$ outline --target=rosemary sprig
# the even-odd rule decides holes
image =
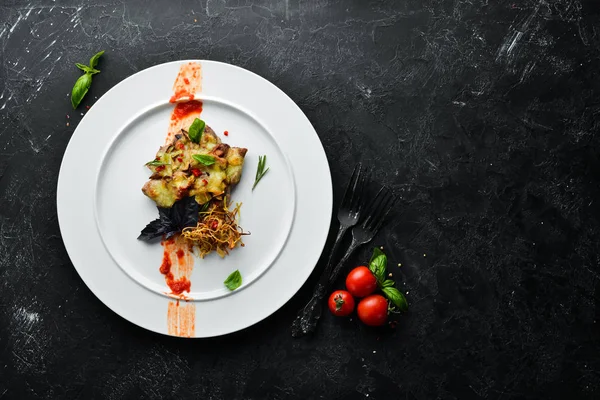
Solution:
[[[263,156],[259,156],[259,160],[255,181],[253,186],[252,189],[253,190],[264,175],[268,172],[269,168],[265,169],[267,156],[265,155]]]

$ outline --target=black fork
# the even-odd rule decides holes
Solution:
[[[329,288],[337,279],[349,258],[360,245],[367,243],[372,240],[379,230],[395,201],[395,198],[389,189],[382,187],[367,208],[371,211],[363,220],[361,224],[354,227],[352,231],[352,241],[344,256],[329,275],[324,273],[321,277],[315,288],[313,295],[307,304],[298,314],[292,325],[292,336],[297,337],[305,335],[314,332],[322,312],[322,302]],[[326,268],[327,273],[331,268]]]
[[[333,284],[337,279],[348,259],[358,247],[369,242],[375,237],[393,206],[395,202],[395,197],[388,188],[382,187],[371,202],[368,207],[371,211],[361,223],[352,229],[352,240],[344,256],[337,265],[330,276],[329,285]]]
[[[349,228],[355,226],[359,220],[364,202],[363,196],[364,196],[366,184],[370,172],[360,164],[362,163],[358,163],[355,168],[344,193],[343,199],[338,211],[337,216],[340,226],[332,249],[329,256],[323,275],[329,276],[333,268],[332,260],[340,245],[343,237]]]

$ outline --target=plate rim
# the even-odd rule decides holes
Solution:
[[[197,333],[191,338],[205,338],[225,335],[246,329],[266,319],[286,304],[301,288],[313,272],[324,250],[332,223],[333,207],[333,189],[330,165],[322,142],[314,127],[297,103],[275,84],[254,72],[236,65],[212,60],[184,59],[171,61],[151,66],[126,77],[108,90],[98,99],[97,103],[110,93],[117,91],[126,82],[143,73],[147,73],[152,70],[196,61],[199,65],[213,64],[219,67],[238,69],[241,74],[250,74],[261,81],[263,85],[268,85],[289,101],[294,108],[294,112],[311,127],[316,139],[314,145],[319,147],[314,150],[322,157],[324,178],[327,191],[318,195],[329,205],[324,211],[327,217],[322,230],[323,234],[322,240],[316,245],[314,265],[307,267],[305,275],[298,283],[293,290],[288,290],[277,302],[276,306],[271,308],[252,322],[236,329],[225,329],[225,332],[206,335]],[[75,269],[83,282],[102,303],[122,318],[147,330],[169,336],[173,335],[137,321],[135,317],[123,315],[122,309],[116,309],[107,303],[101,294],[96,282],[86,279],[73,260],[73,249],[68,249],[75,244],[67,244],[64,232],[68,230],[65,219],[61,217],[61,198],[65,190],[64,178],[67,158],[74,145],[74,138],[85,120],[90,117],[86,113],[71,136],[62,156],[57,183],[56,201],[58,222],[62,240],[72,265]],[[295,202],[293,221],[299,219],[298,213],[298,198]],[[285,151],[282,151],[293,170],[293,162]],[[294,178],[295,193],[298,194],[297,182]],[[139,108],[138,111],[149,107],[147,103]],[[274,259],[274,264],[279,259],[280,254]],[[98,153],[102,154],[104,149],[100,149]],[[256,116],[260,118],[253,111],[251,115]],[[255,280],[263,279],[260,277]],[[117,264],[116,268],[120,268]]]

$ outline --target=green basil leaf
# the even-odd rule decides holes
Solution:
[[[101,51],[97,53],[90,59],[89,66],[89,67],[93,69],[97,66],[99,59],[104,53],[104,51]]]
[[[157,160],[153,160],[151,161],[146,163],[145,165],[148,166],[160,166],[167,165],[167,164],[161,161]]]
[[[374,251],[369,264],[369,268],[376,278],[379,284],[382,284],[385,279],[387,263],[387,257],[380,249],[376,247]]]
[[[381,283],[381,287],[385,288],[386,287],[393,287],[395,283],[393,280],[387,279]]]
[[[91,85],[92,81],[92,74],[86,73],[78,78],[72,90],[71,97],[71,102],[74,110],[76,109],[88,91]]]
[[[85,72],[87,72],[91,70],[91,68],[86,65],[79,63],[74,64],[81,70]]]
[[[200,155],[196,154],[192,156],[196,161],[203,165],[208,166],[212,165],[215,163],[215,159],[213,156],[198,154]]]
[[[375,259],[376,258],[382,255],[386,256],[385,255],[385,254],[379,247],[375,247],[373,251],[372,257],[371,258],[369,262],[370,263],[372,263]]]
[[[191,125],[188,130],[188,134],[190,138],[191,141],[195,143],[200,143],[201,138],[203,133],[205,129],[205,122],[199,118],[195,118],[195,119]]]
[[[384,294],[399,310],[404,312],[408,310],[408,304],[405,297],[400,291],[393,287],[384,287],[381,289]]]
[[[241,274],[238,269],[228,276],[226,280],[224,282],[225,286],[231,291],[232,291],[240,287],[242,283],[242,278]]]

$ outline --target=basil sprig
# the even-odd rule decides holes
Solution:
[[[199,143],[200,141],[206,125],[204,121],[198,118],[195,118],[188,130],[188,134],[190,138],[191,141],[195,143]]]
[[[89,63],[91,68],[95,68],[97,65],[99,61],[99,59],[104,53],[104,51],[100,51],[90,58],[90,62]]]
[[[215,164],[215,158],[212,156],[199,154],[195,154],[191,156],[199,163],[203,165],[208,166]]]
[[[240,287],[242,283],[242,278],[241,274],[238,269],[228,276],[226,280],[224,282],[225,286],[231,291],[232,291]]]
[[[73,109],[77,108],[87,93],[91,86],[92,80],[92,76],[100,72],[100,70],[95,69],[98,63],[100,57],[105,51],[100,51],[93,56],[90,60],[90,64],[89,66],[79,63],[74,64],[85,73],[81,76],[80,76],[75,83],[72,90],[71,97],[71,101]]]
[[[380,289],[383,293],[394,305],[397,309],[404,312],[408,310],[408,304],[406,298],[399,290],[395,288],[395,282],[390,279],[386,279],[387,257],[380,249],[376,247],[370,260],[369,265],[370,270],[376,278]]]

